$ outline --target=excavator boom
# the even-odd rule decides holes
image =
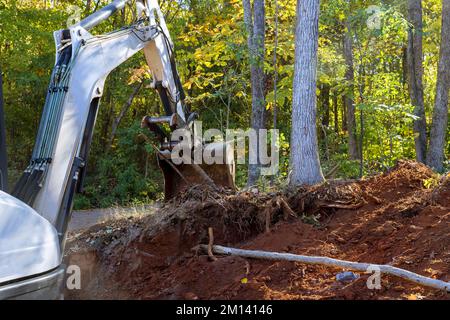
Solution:
[[[20,251],[20,245],[25,249],[35,243],[35,258],[24,259],[28,266],[33,266],[33,259],[39,260],[41,274],[55,268],[55,261],[62,258],[67,227],[70,219],[74,194],[82,189],[94,128],[106,78],[112,71],[139,51],[143,50],[152,78],[151,87],[157,91],[164,107],[164,114],[157,117],[146,117],[142,124],[157,134],[163,132],[160,126],[165,125],[172,131],[179,129],[191,130],[195,114],[189,112],[184,102],[184,93],[176,67],[173,44],[162,13],[156,0],[136,0],[136,21],[131,25],[110,33],[96,36],[89,31],[132,0],[117,0],[69,28],[53,32],[56,45],[56,61],[52,72],[38,132],[30,163],[15,186],[11,194],[0,193],[0,210],[11,214],[0,216],[0,297],[7,296],[1,282],[7,281],[9,286],[11,281],[33,276],[38,273],[36,268],[22,267],[20,275],[13,272],[5,265],[1,256],[11,252],[1,244],[17,240],[7,238],[9,234],[23,234],[24,238],[17,241],[17,254],[26,254]],[[234,167],[229,164],[212,169],[208,166],[195,167],[198,171],[192,171],[188,164],[175,165],[167,155],[179,141],[173,141],[170,134],[159,134],[161,145],[158,155],[159,162],[164,174],[167,199],[192,183],[201,182],[194,172],[209,172],[219,186],[234,187]],[[11,233],[8,228],[13,218],[15,224],[20,225],[18,219],[32,219],[46,230],[46,239],[51,243],[57,239],[53,246],[40,247],[41,238],[27,239],[27,223],[17,228],[16,233]],[[49,255],[46,250],[59,251]],[[22,215],[13,214],[20,208]],[[52,257],[52,261],[45,261],[45,257]],[[217,149],[224,149],[223,145],[217,145]]]

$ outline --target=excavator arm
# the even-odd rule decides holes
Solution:
[[[196,117],[196,113],[190,113],[184,102],[184,94],[176,67],[173,44],[157,0],[136,0],[136,20],[133,24],[107,34],[93,35],[90,30],[119,10],[132,0],[116,0],[69,28],[54,32],[56,47],[56,61],[52,72],[35,144],[30,162],[10,195],[0,190],[0,281],[0,299],[22,297],[57,297],[62,284],[64,273],[62,262],[67,226],[70,220],[74,194],[82,189],[94,128],[106,78],[112,71],[139,51],[143,51],[152,79],[151,87],[159,93],[165,114],[154,117],[145,117],[141,123],[157,134],[162,144],[158,152],[158,159],[165,178],[166,197],[170,198],[183,188],[199,181],[198,173],[209,175],[218,185],[234,187],[234,167],[228,160],[220,169],[209,170],[210,166],[201,166],[175,165],[168,154],[179,141],[174,141],[160,126],[166,123],[172,131],[183,128],[192,133],[192,122]],[[215,150],[223,149],[222,145],[216,143]],[[3,163],[0,168],[2,175],[6,172]]]
[[[184,102],[184,93],[176,67],[173,44],[162,13],[156,0],[136,0],[137,19],[133,24],[107,34],[94,36],[89,31],[118,10],[122,9],[130,0],[117,0],[68,29],[56,31],[54,35],[56,46],[56,61],[51,77],[37,138],[30,163],[13,190],[12,195],[29,205],[54,225],[60,235],[62,243],[69,219],[74,193],[82,189],[83,180],[95,123],[105,81],[109,73],[142,49],[152,77],[151,87],[159,93],[166,114],[159,117],[145,117],[142,124],[157,133],[165,132],[158,126],[166,122],[172,131],[176,129],[185,128],[189,129],[196,115],[189,113]],[[196,171],[183,164],[176,170],[168,155],[177,141],[171,141],[170,137],[160,135],[161,149],[158,158],[165,177],[166,195],[168,199],[191,183],[201,182]],[[212,170],[205,167],[217,181],[219,185],[234,187],[234,174],[232,166],[226,164]],[[183,180],[181,184],[180,170]]]

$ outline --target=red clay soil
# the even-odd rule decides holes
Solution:
[[[423,287],[392,276],[382,275],[381,289],[368,289],[366,283],[368,275],[361,273],[359,279],[349,283],[336,282],[336,274],[344,270],[338,268],[289,262],[279,262],[218,256],[216,261],[210,261],[207,255],[192,248],[201,243],[208,244],[208,227],[214,228],[214,243],[240,248],[323,256],[359,262],[388,264],[441,280],[450,281],[450,176],[439,177],[424,165],[403,161],[386,173],[363,181],[331,182],[310,188],[301,188],[293,193],[254,194],[249,192],[234,194],[227,192],[219,193],[197,186],[166,205],[153,215],[142,218],[131,218],[96,226],[81,234],[70,236],[66,251],[67,264],[78,264],[82,269],[82,290],[67,291],[66,299],[315,299],[450,299],[449,293]]]

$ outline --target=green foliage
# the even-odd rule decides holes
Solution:
[[[146,168],[144,170],[147,174],[143,175],[138,163],[135,159],[141,155],[154,158],[154,156],[147,154],[146,146],[143,142],[139,142],[137,138],[141,132],[138,122],[135,122],[132,126],[120,129],[118,133],[117,151],[112,154],[106,155],[99,159],[94,175],[89,176],[84,193],[76,197],[75,202],[75,209],[82,209],[92,207],[108,207],[114,205],[126,205],[130,203],[141,201],[150,201],[161,197],[162,189],[162,174],[157,170]]]
[[[405,1],[323,0],[321,4],[318,77],[318,113],[317,122],[321,161],[324,173],[332,172],[335,178],[359,178],[360,163],[348,159],[347,132],[343,125],[346,119],[342,96],[349,93],[355,100],[358,139],[362,136],[363,148],[363,175],[373,174],[385,169],[401,158],[414,158],[413,113],[405,77],[403,56],[407,40],[408,23],[405,18]],[[187,97],[189,107],[200,114],[204,129],[249,128],[251,112],[251,96],[249,59],[241,0],[172,0],[160,1],[175,45],[178,67]],[[153,148],[140,137],[142,133],[137,122],[145,115],[159,115],[162,109],[158,96],[148,88],[146,65],[141,53],[130,59],[111,74],[107,79],[98,117],[89,162],[84,194],[76,196],[75,208],[101,207],[149,201],[161,197],[162,177],[156,163]],[[29,0],[0,0],[0,62],[3,72],[8,146],[12,180],[26,167],[32,150],[54,58],[53,31],[64,28],[68,17],[72,12],[66,8],[74,3],[83,9],[83,17],[94,11],[94,5],[87,9],[85,1],[57,1],[50,9],[50,2]],[[268,128],[272,127],[272,114],[276,103],[278,111],[278,128],[280,132],[280,172],[275,180],[277,185],[282,185],[289,175],[289,164],[293,71],[294,73],[296,0],[277,0],[280,7],[277,57],[278,81],[276,102],[273,84],[274,76],[275,9],[273,1],[266,1],[266,52],[264,68],[267,76],[265,90]],[[424,0],[424,94],[427,123],[430,123],[435,92],[439,41],[441,0]],[[351,25],[354,50],[353,54],[355,73],[354,92],[349,92],[349,83],[344,80],[345,64],[341,47],[347,19]],[[112,17],[109,23],[103,23],[95,29],[94,34],[109,32],[131,22],[134,8],[127,6],[125,10]],[[125,116],[121,119],[118,132],[110,145],[112,124],[138,81],[144,81],[144,85]],[[236,175],[237,185],[243,187],[246,183],[247,165],[238,165]],[[325,85],[330,88],[330,96],[323,99],[321,89]],[[446,157],[450,154],[450,142],[446,141]],[[264,188],[269,182],[265,177],[260,183]],[[327,110],[326,98],[331,107]]]

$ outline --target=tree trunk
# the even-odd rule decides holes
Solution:
[[[317,106],[316,95],[317,65],[318,38],[319,0],[297,0],[297,7],[296,39],[295,48],[295,58],[293,88],[292,123],[290,164],[292,171],[290,179],[290,186],[296,186],[304,184],[310,185],[318,183],[324,180],[320,165],[316,128],[316,110]]]
[[[118,127],[121,121],[132,104],[133,101],[136,95],[137,95],[143,84],[143,82],[139,82],[134,88],[133,92],[132,93],[129,97],[125,104],[122,107],[120,111],[118,116],[114,119],[112,126],[111,133],[108,141],[107,148],[106,152],[110,150],[114,141]]]
[[[347,113],[345,101],[345,95],[344,95],[342,96],[341,97],[342,112],[341,116],[342,126],[342,130],[345,132],[347,132]]]
[[[433,114],[433,120],[430,135],[430,143],[427,158],[427,164],[440,172],[443,168],[444,152],[447,131],[448,119],[448,111],[450,80],[450,0],[443,0],[442,20],[441,41],[440,54],[437,79],[435,103]]]
[[[338,133],[339,131],[339,123],[338,106],[338,97],[336,91],[333,95],[333,101],[334,119],[334,129],[335,133]]]
[[[327,128],[329,126],[330,118],[330,86],[327,84],[323,84],[321,90],[321,100],[323,114],[322,121],[322,125]]]
[[[265,96],[264,92],[265,76],[264,72],[265,40],[265,0],[254,0],[253,7],[253,15],[250,0],[243,0],[244,12],[244,21],[247,28],[251,75],[252,99],[252,106],[251,127],[256,130],[259,138],[259,129],[264,129],[265,111]],[[252,146],[258,155],[256,164],[249,164],[248,171],[248,177],[247,186],[252,186],[256,183],[260,175],[260,163],[258,145]]]
[[[347,128],[349,137],[348,142],[349,153],[350,159],[354,160],[359,158],[359,155],[357,143],[356,128],[355,109],[353,95],[354,97],[354,75],[353,52],[352,38],[351,29],[349,21],[346,21],[345,25],[346,27],[346,31],[344,37],[344,55],[346,67],[345,77],[348,84],[348,89],[345,95],[344,102],[345,103]]]
[[[408,86],[411,103],[414,107],[414,115],[420,118],[414,121],[413,127],[416,153],[416,160],[420,162],[425,162],[427,138],[426,133],[426,120],[424,106],[423,79],[423,65],[422,42],[423,29],[422,24],[422,0],[408,0],[408,18],[411,26],[408,31],[407,64]]]
[[[7,156],[6,135],[6,129],[4,116],[3,95],[2,71],[0,66],[0,189],[8,193],[8,189],[7,182],[8,184],[7,173]]]

